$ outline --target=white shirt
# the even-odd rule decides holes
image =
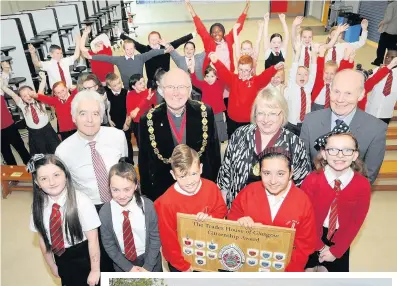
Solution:
[[[291,188],[291,182],[290,182],[287,188],[287,190],[280,198],[276,198],[276,196],[270,193],[266,190],[266,192],[269,203],[271,213],[272,221],[274,221],[274,219],[276,216],[284,200],[288,194]]]
[[[289,109],[288,116],[288,122],[295,125],[303,122],[300,120],[301,100],[301,88],[296,82],[296,78],[298,67],[298,63],[293,63],[290,70],[289,74],[288,85],[284,92],[284,96],[288,104]],[[313,88],[317,67],[316,63],[310,65],[309,77],[308,81],[304,87],[304,90],[306,94],[306,114],[311,111],[311,93]]]
[[[24,101],[21,99],[16,102],[16,103],[18,107],[22,110],[25,120],[27,126],[32,129],[40,129],[47,125],[49,121],[45,106],[45,105],[39,102],[38,103],[33,105],[34,109],[35,109],[39,119],[39,123],[38,124],[34,124],[31,109],[31,107],[26,105]],[[44,112],[41,111],[39,107],[41,105]]]
[[[268,48],[265,52],[265,60],[269,58],[267,57],[269,57],[272,52],[275,57],[276,55],[276,53],[270,48]],[[281,48],[280,51],[284,59],[285,61],[287,57],[287,53],[285,49],[283,48]]]
[[[326,93],[326,83],[324,83],[324,85],[314,102],[317,104],[321,105],[325,105]],[[329,84],[329,89],[331,92],[331,84]]]
[[[391,92],[388,96],[384,96],[383,91],[389,74],[384,77],[374,88],[372,92],[368,97],[368,101],[366,107],[366,112],[378,118],[384,118],[384,119],[393,117],[394,107],[396,103],[397,99],[397,68],[392,69],[393,79],[392,83]],[[374,71],[374,75],[375,74],[379,68]]]
[[[92,200],[94,204],[102,204],[99,193],[98,186],[92,162],[91,149],[88,141],[80,136],[78,132],[76,132],[60,144],[57,148],[55,153],[67,166],[71,174],[75,188],[83,192]],[[93,141],[96,141],[95,148],[101,156],[106,166],[107,171],[109,172],[110,168],[117,163],[121,157],[127,157],[128,155],[127,141],[123,131],[116,128],[108,127],[100,127],[100,130]]]
[[[366,42],[368,35],[368,31],[362,31],[362,33],[358,41],[350,43],[348,42],[337,43],[335,44],[336,54],[336,61],[338,65],[339,65],[344,56],[344,52],[346,47],[350,45],[351,46],[356,50],[362,47],[366,44]],[[326,57],[325,62],[332,60],[332,56],[333,48],[332,48],[328,50]]]
[[[123,232],[123,224],[124,218],[123,211],[129,211],[129,218],[134,239],[137,256],[145,253],[146,231],[145,216],[140,207],[136,203],[135,195],[130,203],[125,207],[120,206],[120,205],[112,199],[110,203],[112,219],[113,227],[115,233],[122,252],[125,254]],[[143,208],[145,208],[143,199],[142,201]]]
[[[127,60],[131,59],[134,60],[134,55],[131,57],[129,57],[125,55],[125,59]]]
[[[335,180],[338,179],[342,182],[340,187],[341,191],[350,183],[354,176],[354,172],[350,167],[348,171],[338,178],[332,171],[330,167],[327,164],[324,169],[324,174],[329,185],[333,188],[334,188],[335,184]],[[330,209],[324,221],[323,226],[327,228],[329,227],[329,219],[331,208]],[[340,228],[339,227],[338,219],[337,218],[336,225],[336,229]]]
[[[178,183],[177,181],[174,185],[175,190],[179,193],[187,196],[192,196],[197,194],[201,188],[202,184],[202,181],[200,180],[199,184],[196,189],[195,192],[191,193],[188,193],[182,189]]]
[[[48,61],[44,61],[40,62],[41,64],[41,68],[45,71],[47,72],[49,80],[50,87],[52,88],[55,83],[62,80],[61,79],[57,61],[53,59],[52,59]],[[62,58],[59,63],[63,71],[66,82],[67,87],[70,88],[72,85],[72,80],[70,72],[69,67],[73,65],[75,61],[73,56],[69,56],[69,57]]]
[[[300,53],[301,53],[300,55],[299,62],[299,66],[304,66],[305,53],[306,47],[302,42],[302,47]],[[309,47],[308,51],[309,57],[309,64],[312,64],[312,56],[311,45],[307,46]]]
[[[95,207],[91,201],[87,196],[80,192],[76,190],[75,192],[76,196],[76,200],[79,220],[82,228],[83,234],[83,240],[81,241],[75,241],[75,245],[83,241],[87,240],[85,233],[91,230],[98,228],[101,224],[100,220]],[[60,197],[57,202],[48,197],[47,204],[46,202],[43,211],[43,221],[47,236],[51,244],[50,225],[50,218],[52,211],[52,207],[55,202],[60,205],[60,210],[62,218],[62,225],[64,241],[65,248],[71,247],[66,237],[64,214],[66,210],[67,189],[65,190]],[[31,214],[30,221],[30,230],[34,232],[38,232],[34,225],[33,218],[33,214]]]
[[[194,66],[195,62],[194,56],[190,58],[185,57],[186,64],[189,69],[190,64],[192,66]]]

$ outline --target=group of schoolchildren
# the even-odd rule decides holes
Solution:
[[[249,123],[252,104],[259,90],[265,87],[273,88],[284,94],[289,106],[288,129],[298,135],[305,115],[311,111],[329,107],[332,80],[338,70],[354,67],[354,51],[366,43],[368,21],[364,19],[361,24],[363,30],[359,43],[345,44],[340,38],[348,25],[332,28],[325,44],[313,43],[313,31],[309,27],[301,28],[303,17],[297,17],[292,24],[292,45],[294,54],[287,85],[284,81],[284,62],[287,54],[289,38],[285,15],[279,15],[284,31],[284,38],[278,33],[268,36],[269,13],[259,27],[258,38],[255,47],[249,40],[239,44],[238,35],[243,27],[249,6],[249,1],[232,31],[226,34],[222,24],[216,23],[207,31],[190,3],[185,1],[198,32],[203,41],[206,56],[199,62],[190,34],[170,44],[163,43],[158,32],[149,34],[149,45],[145,46],[126,38],[123,45],[125,55],[118,57],[112,56],[110,42],[103,35],[93,40],[90,52],[84,46],[90,30],[86,29],[81,40],[77,38],[75,55],[63,59],[60,47],[52,46],[50,50],[51,60],[47,62],[38,61],[34,48],[30,47],[33,63],[49,75],[53,97],[44,95],[45,74],[40,72],[41,82],[38,93],[28,86],[20,87],[18,95],[8,88],[3,76],[1,89],[13,98],[24,115],[28,129],[30,154],[34,155],[28,165],[35,183],[31,229],[40,233],[40,246],[53,275],[63,278],[63,285],[97,285],[100,275],[98,227],[104,248],[113,262],[116,271],[162,271],[160,249],[171,271],[193,271],[192,265],[183,258],[182,247],[177,235],[177,213],[195,214],[200,221],[216,218],[236,220],[243,226],[250,227],[259,224],[296,228],[296,232],[291,261],[286,267],[286,271],[349,271],[349,249],[367,214],[370,198],[370,186],[359,158],[357,140],[343,126],[315,141],[321,151],[315,161],[316,171],[307,176],[299,190],[292,182],[291,159],[289,153],[277,148],[268,148],[261,155],[261,173],[262,181],[250,184],[240,192],[229,210],[216,183],[200,177],[202,169],[197,152],[183,144],[176,146],[171,158],[171,173],[176,181],[155,203],[142,196],[138,176],[133,165],[122,160],[110,169],[108,180],[112,200],[103,206],[98,217],[93,204],[85,195],[74,188],[71,176],[63,162],[53,155],[58,144],[76,131],[71,114],[71,102],[78,90],[95,90],[102,95],[107,107],[106,120],[110,126],[124,130],[129,146],[130,163],[133,156],[130,125],[139,144],[139,118],[153,106],[162,102],[161,77],[169,68],[169,51],[186,42],[184,46],[187,70],[191,74],[192,84],[201,90],[202,101],[213,108],[220,141],[226,141],[237,128]],[[397,50],[388,50],[384,63],[365,84],[365,93],[373,92],[360,107],[386,122],[390,120],[397,97]],[[80,52],[91,61],[93,74],[80,77],[77,88],[71,85],[69,65],[80,56]],[[255,71],[262,34],[264,39],[266,69],[257,76]],[[58,120],[59,138],[50,124],[44,103],[53,106]],[[149,81],[146,86],[142,66],[150,60],[150,68],[145,66]],[[238,73],[234,74],[234,55],[236,56]],[[137,43],[142,51],[142,55],[136,55],[134,46],[138,48]],[[114,64],[119,68],[121,76],[114,74]],[[75,248],[73,255],[69,255],[68,248]],[[223,118],[227,110],[227,126]],[[197,63],[203,67],[197,70]]]

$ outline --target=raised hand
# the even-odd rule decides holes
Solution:
[[[213,52],[209,54],[209,57],[212,63],[216,63],[218,60],[218,59],[217,55]]]
[[[283,21],[281,22],[285,21],[285,17],[286,19],[285,14],[278,14],[280,21]]]
[[[319,56],[324,57],[326,50],[327,50],[325,45],[319,45],[318,50],[318,52]]]
[[[278,63],[273,67],[277,70],[280,70],[284,68],[284,62],[280,62]]]
[[[295,26],[301,25],[304,19],[304,17],[302,16],[297,16],[294,20],[292,25]]]
[[[361,23],[361,26],[364,31],[367,31],[368,27],[368,20],[367,19],[363,19]]]
[[[35,91],[31,90],[28,92],[29,97],[32,98],[37,99],[38,97],[37,93]]]
[[[154,93],[151,88],[149,88],[148,93],[147,101],[148,100],[149,100],[153,97]]]
[[[342,25],[338,25],[337,30],[336,30],[338,34],[345,32],[349,27],[349,26],[348,24],[344,24]]]
[[[29,44],[28,47],[28,49],[31,54],[36,52],[36,50],[33,45]]]
[[[353,46],[349,44],[348,44],[346,45],[345,46],[344,55],[344,59],[347,59],[345,60],[349,59],[350,55],[353,50]]]
[[[87,34],[91,33],[92,29],[91,26],[86,26],[83,32],[84,34],[89,35]]]
[[[235,23],[233,27],[233,30],[238,30],[240,28],[241,24],[239,23]]]
[[[41,71],[39,73],[39,78],[40,76],[41,80],[45,80],[46,79],[46,75],[45,72]]]
[[[269,13],[265,13],[264,17],[264,21],[269,21],[270,17],[270,14]]]

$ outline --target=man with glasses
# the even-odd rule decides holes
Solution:
[[[140,136],[139,165],[140,180],[143,194],[147,196],[154,201],[166,191],[174,182],[170,172],[170,158],[173,151],[174,147],[180,144],[185,144],[197,151],[203,164],[202,177],[210,180],[215,181],[217,176],[221,161],[220,152],[220,146],[216,131],[214,116],[212,109],[203,103],[189,99],[191,92],[192,86],[189,75],[184,71],[178,68],[166,73],[163,77],[160,84],[162,90],[163,90],[165,102],[157,106],[141,117],[139,130]]]
[[[375,181],[384,158],[386,143],[386,135],[387,125],[382,121],[364,112],[357,108],[357,104],[364,96],[364,76],[359,71],[351,70],[344,70],[337,73],[331,86],[330,103],[330,108],[321,110],[307,114],[304,120],[300,137],[304,142],[312,160],[314,159],[318,151],[314,148],[316,139],[335,128],[346,125],[350,131],[357,139],[359,145],[360,157],[366,165],[370,182],[372,185]]]

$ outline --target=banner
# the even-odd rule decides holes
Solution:
[[[189,262],[196,271],[209,271],[216,272],[220,271],[235,272],[283,272],[291,259],[291,255],[295,233],[295,229],[262,225],[251,228],[242,227],[238,222],[218,219],[210,219],[203,222],[196,221],[196,216],[178,213],[177,216],[177,225],[178,237],[182,252],[185,260]]]

